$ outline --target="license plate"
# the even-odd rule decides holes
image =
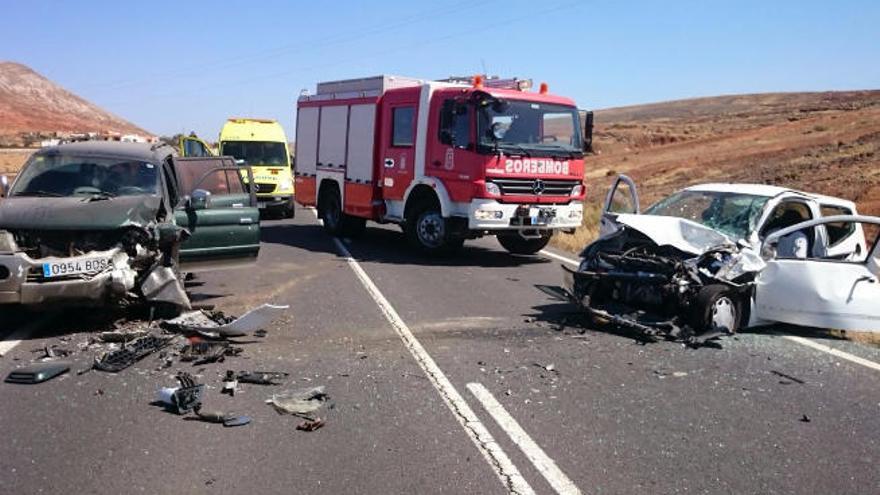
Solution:
[[[110,258],[96,257],[91,258],[77,258],[66,261],[43,263],[43,277],[48,278],[80,274],[90,274],[100,272],[112,267],[112,262]]]

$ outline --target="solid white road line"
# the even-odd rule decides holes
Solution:
[[[418,341],[390,303],[384,296],[338,238],[334,238],[336,247],[398,335],[461,425],[508,491],[513,494],[531,495],[535,492],[479,419],[461,395],[454,387],[439,367]]]
[[[875,370],[880,371],[880,364],[827,346],[802,337],[786,335],[783,337],[789,340],[826,353],[839,357]],[[579,264],[576,260],[568,258],[546,250],[541,250],[540,254],[572,265],[579,266]]]
[[[579,266],[579,262],[573,259],[565,257],[549,251],[545,250],[541,250],[539,253],[543,255],[575,266]]]
[[[482,384],[478,383],[469,383],[465,386],[475,396],[503,430],[508,434],[511,439],[522,451],[549,483],[555,491],[561,495],[579,495],[581,492],[575,484],[559,469],[555,463],[538,445]]]
[[[861,365],[875,370],[880,372],[880,364],[831,347],[799,336],[784,335],[783,337],[789,340],[800,344],[835,356]]]
[[[41,326],[50,320],[52,316],[44,316],[31,321],[20,328],[12,332],[3,339],[0,343],[0,357],[4,356],[28,337]]]

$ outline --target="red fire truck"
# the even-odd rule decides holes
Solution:
[[[326,229],[333,235],[354,236],[364,230],[366,220],[398,223],[412,243],[428,252],[442,252],[461,246],[465,239],[495,234],[504,248],[515,254],[534,254],[547,245],[554,231],[575,229],[582,221],[584,154],[591,146],[592,114],[588,112],[583,125],[573,100],[550,94],[545,83],[532,92],[530,80],[482,78],[429,81],[393,76],[375,77],[318,83],[316,94],[299,96],[296,131],[296,200],[303,205],[316,207]]]

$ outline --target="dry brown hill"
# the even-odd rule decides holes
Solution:
[[[642,201],[646,205],[680,188],[703,182],[747,182],[773,184],[843,197],[856,201],[863,213],[880,215],[880,90],[812,93],[779,93],[701,98],[596,111],[595,147],[599,154],[588,158],[585,176],[588,186],[587,214],[584,227],[574,236],[559,236],[557,245],[573,250],[580,248],[594,236],[599,206],[614,175],[627,172],[639,184]]]
[[[132,133],[147,136],[151,134],[129,122],[102,109],[70,92],[23,65],[11,62],[0,62],[0,136],[13,136],[28,133],[75,132],[105,132]]]

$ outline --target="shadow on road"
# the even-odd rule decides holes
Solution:
[[[461,250],[447,255],[427,255],[408,244],[402,231],[385,228],[371,228],[366,229],[363,235],[354,240],[342,239],[357,261],[401,265],[462,267],[469,266],[500,268],[552,263],[551,261],[540,256],[524,256],[512,255],[501,249],[489,249],[467,240]]]

